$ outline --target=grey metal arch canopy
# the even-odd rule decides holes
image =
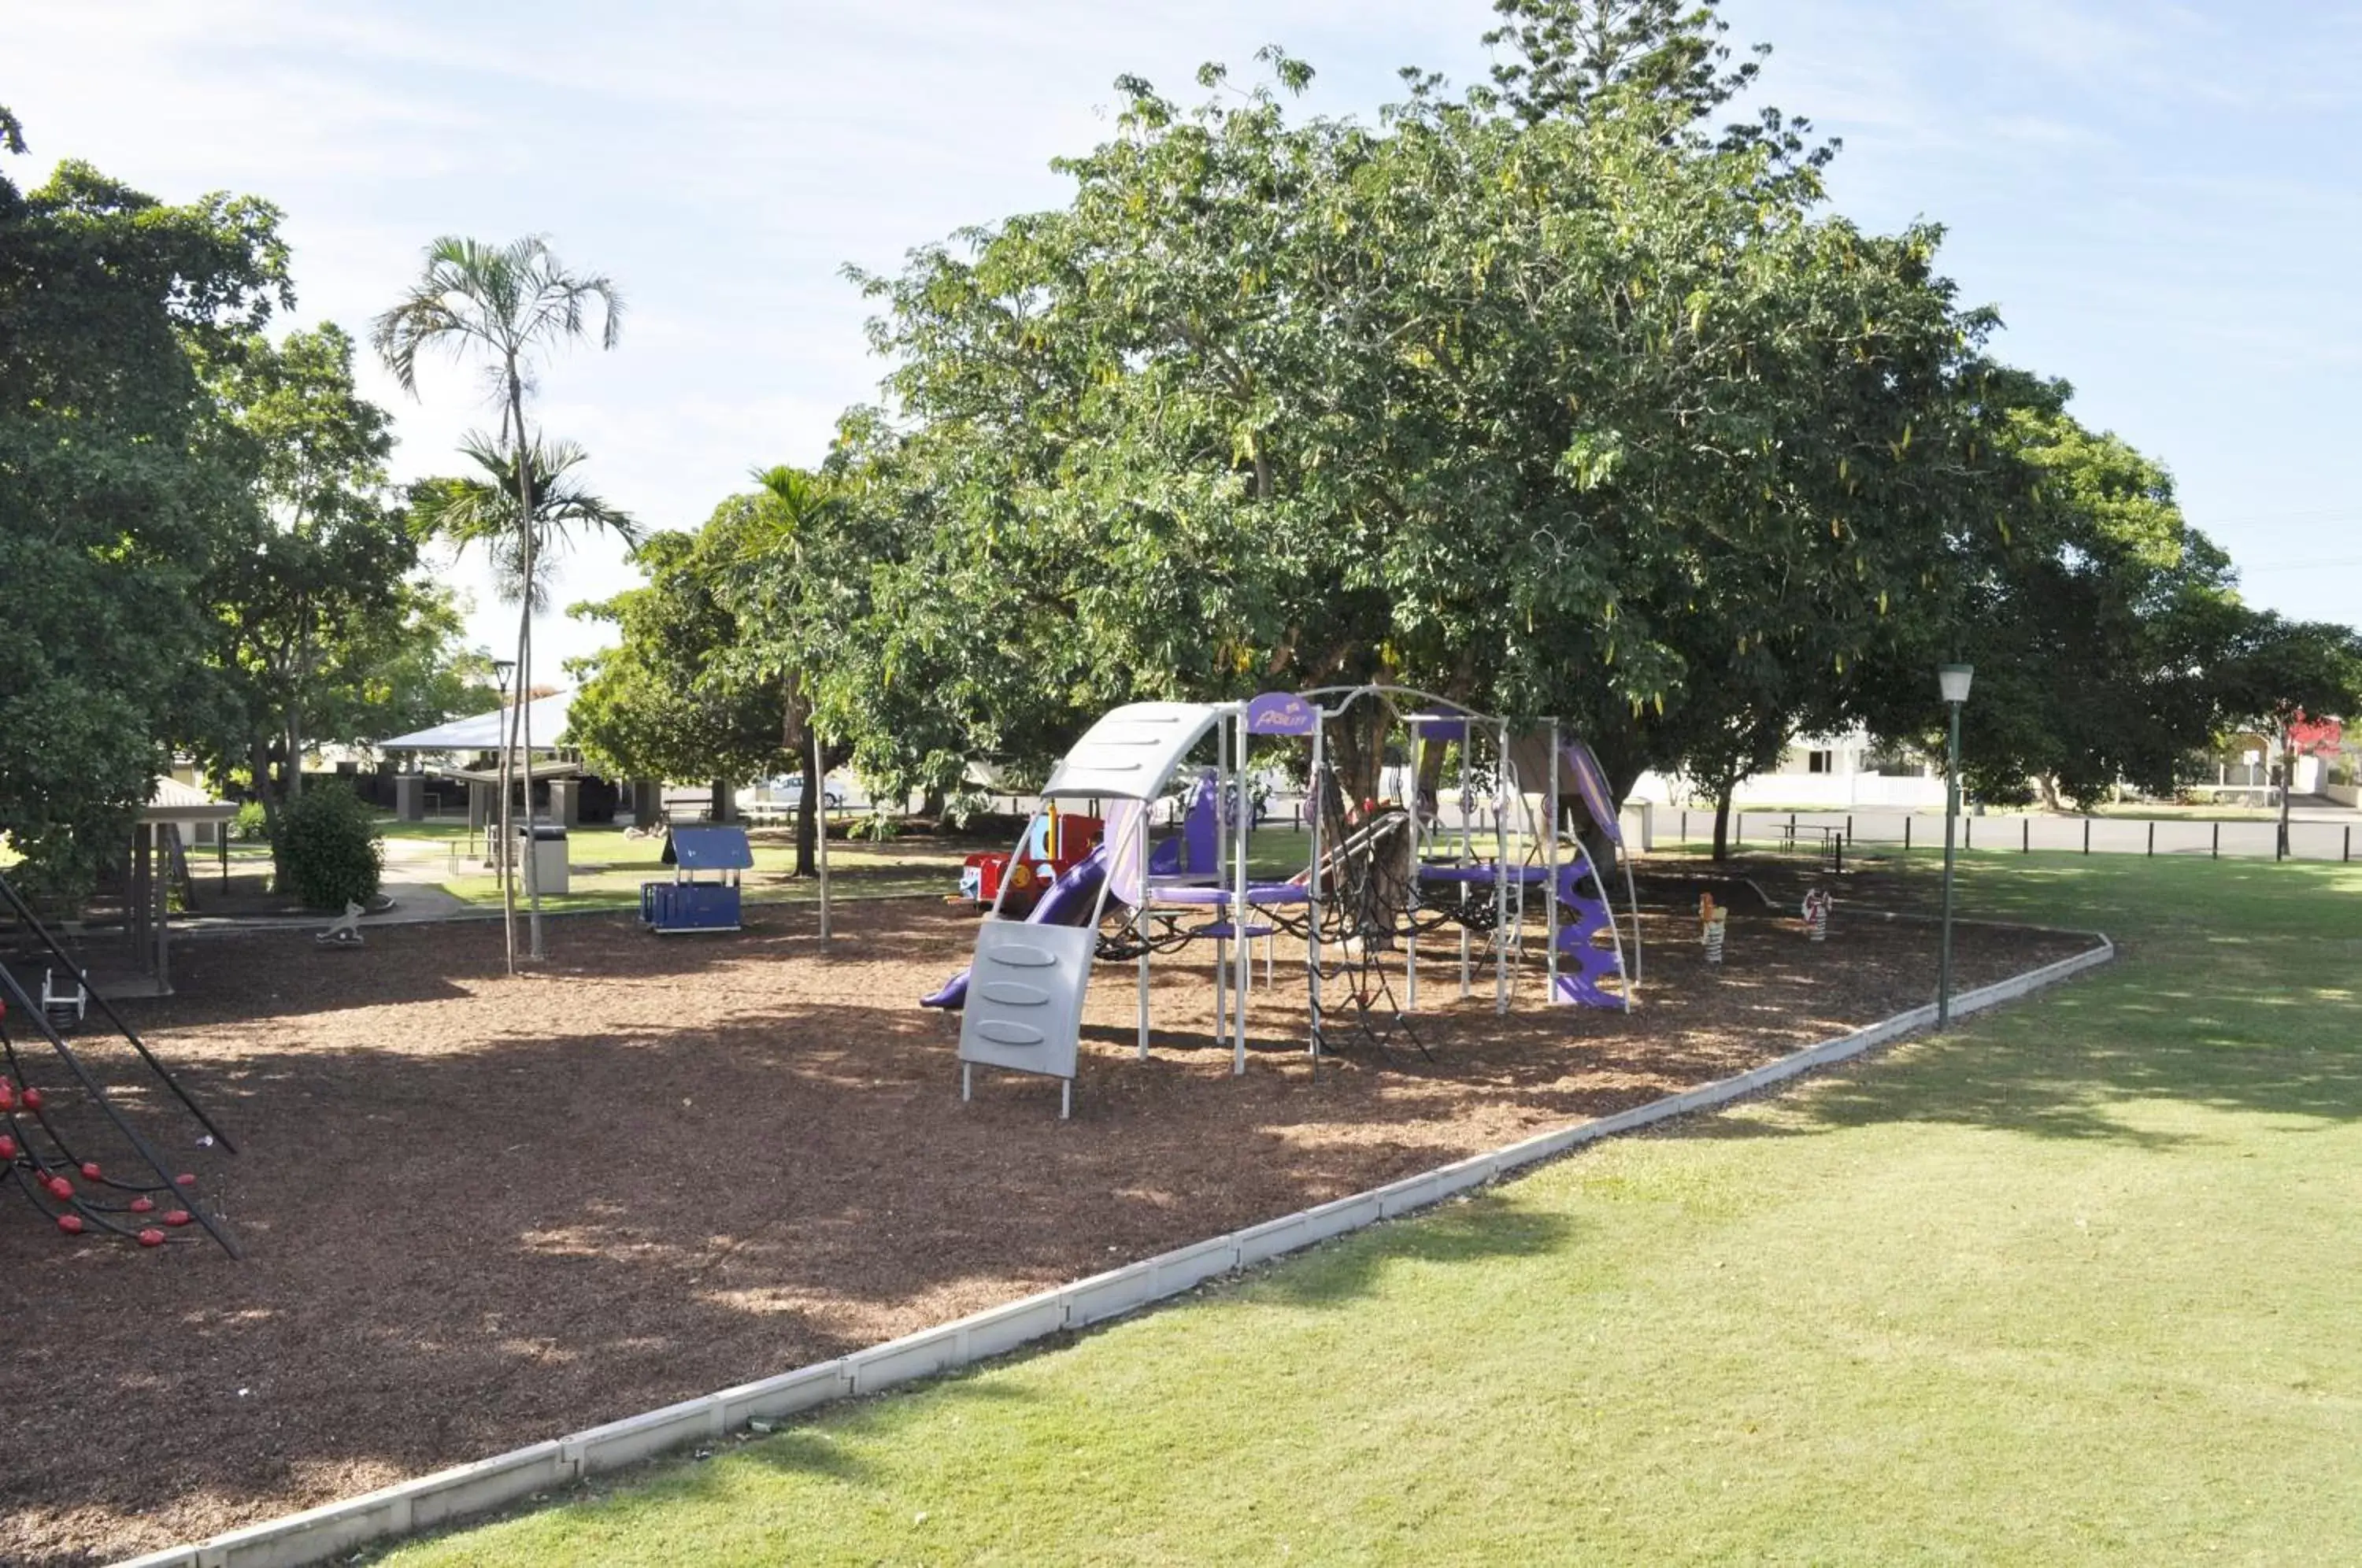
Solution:
[[[1109,711],[1085,733],[1055,767],[1041,794],[1045,798],[1098,798],[1140,801],[1153,800],[1184,757],[1215,724],[1238,711],[1238,705],[1156,701],[1128,704]]]

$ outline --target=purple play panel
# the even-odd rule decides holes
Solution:
[[[1578,853],[1575,858],[1561,866],[1558,901],[1571,918],[1561,926],[1556,944],[1560,956],[1554,999],[1564,1003],[1606,1009],[1623,1009],[1624,999],[1603,989],[1601,982],[1609,977],[1621,977],[1617,954],[1595,946],[1592,938],[1609,928],[1610,915],[1606,902],[1584,892],[1581,882],[1589,870],[1588,857]]]
[[[1604,772],[1587,744],[1578,740],[1565,743],[1562,749],[1587,812],[1600,832],[1620,847],[1622,844],[1620,823]]]

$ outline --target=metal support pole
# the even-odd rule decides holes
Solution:
[[[1507,726],[1505,720],[1498,727],[1496,741],[1494,808],[1496,820],[1495,912],[1493,941],[1496,955],[1496,1014],[1505,1014],[1508,1007],[1508,844],[1507,823],[1508,812],[1509,771]]]
[[[1247,935],[1250,912],[1248,899],[1248,863],[1251,854],[1252,818],[1247,774],[1250,742],[1243,703],[1233,721],[1238,731],[1233,754],[1234,771],[1230,800],[1236,820],[1236,844],[1232,868],[1235,977],[1233,986],[1234,1028],[1234,1075],[1243,1074],[1246,1066],[1247,1028],[1245,1010],[1252,981],[1252,939]]]
[[[1559,910],[1558,889],[1558,837],[1561,817],[1560,782],[1561,766],[1561,736],[1559,722],[1554,719],[1550,723],[1545,845],[1545,884],[1546,1001],[1554,1002],[1558,997],[1558,952]]]
[[[1418,947],[1417,910],[1418,874],[1426,857],[1424,838],[1427,831],[1420,808],[1419,781],[1424,778],[1423,760],[1427,740],[1424,726],[1414,720],[1409,725],[1412,737],[1411,759],[1410,819],[1407,835],[1407,902],[1404,940],[1406,990],[1404,1011],[1416,1011],[1418,1005]]]
[[[1463,715],[1460,727],[1460,744],[1462,755],[1462,771],[1459,794],[1461,826],[1460,859],[1462,872],[1466,872],[1473,858],[1473,823],[1469,799],[1473,787],[1473,768],[1472,751],[1473,726]],[[1460,999],[1465,1001],[1472,994],[1472,955],[1470,933],[1463,918],[1460,923]],[[1464,918],[1467,884],[1463,881],[1459,884],[1462,911]]]
[[[1937,1029],[1948,1027],[1951,984],[1951,955],[1954,899],[1954,826],[1959,812],[1959,721],[1960,703],[1949,703],[1950,714],[1948,747],[1948,777],[1945,858],[1943,879]]]
[[[819,935],[824,944],[832,939],[828,850],[828,822],[824,764],[824,746],[816,723],[812,727],[811,743],[812,756],[810,789],[817,792],[813,797],[814,818],[816,826],[816,866],[819,887]]]
[[[1307,971],[1308,1010],[1308,1052],[1317,1060],[1320,1051],[1322,1018],[1320,934],[1322,904],[1323,851],[1321,825],[1324,813],[1325,714],[1316,710],[1307,803],[1308,833]]]

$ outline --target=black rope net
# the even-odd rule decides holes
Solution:
[[[62,1236],[113,1235],[150,1248],[209,1236],[235,1257],[238,1250],[222,1220],[199,1199],[195,1173],[175,1169],[127,1113],[119,1088],[111,1089],[66,1034],[100,1020],[107,1023],[151,1080],[136,1098],[166,1111],[174,1101],[202,1131],[194,1143],[203,1149],[231,1153],[235,1147],[101,995],[89,988],[68,955],[5,877],[0,877],[0,916],[13,915],[17,935],[36,941],[46,978],[39,1001],[6,963],[0,963],[0,1186],[15,1192]]]
[[[1423,1059],[1433,1060],[1396,996],[1385,960],[1418,933],[1419,891],[1411,857],[1417,838],[1410,814],[1398,806],[1382,806],[1351,816],[1327,769],[1311,785],[1321,812],[1324,843],[1333,845],[1316,870],[1322,896],[1318,907],[1321,938],[1316,1033],[1322,1051],[1365,1046],[1390,1059],[1397,1041],[1407,1042]],[[1332,1032],[1333,1018],[1344,1018],[1351,1029]]]

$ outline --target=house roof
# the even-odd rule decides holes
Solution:
[[[379,743],[378,749],[387,751],[445,751],[458,752],[498,751],[505,748],[511,706],[453,721]],[[527,706],[526,720],[532,739],[532,750],[537,754],[559,749],[557,743],[565,734],[574,692],[568,690],[533,700]]]

